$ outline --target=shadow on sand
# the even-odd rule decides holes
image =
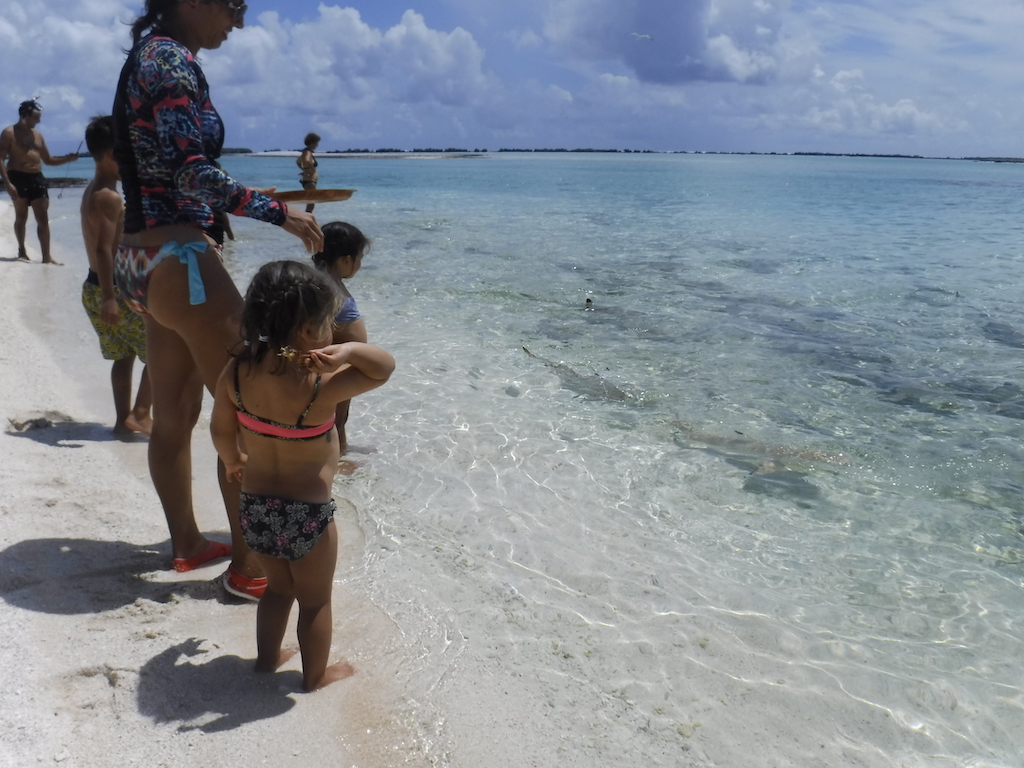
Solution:
[[[0,551],[0,598],[9,604],[28,610],[54,614],[75,615],[111,611],[132,604],[139,598],[160,603],[170,602],[173,595],[235,603],[234,599],[227,596],[217,579],[188,579],[188,574],[180,575],[184,579],[166,584],[145,579],[144,574],[167,569],[170,558],[170,542],[150,546],[118,541],[111,542],[82,539],[35,539],[18,542]]]
[[[302,690],[302,674],[298,671],[284,671],[266,675],[253,673],[253,661],[230,655],[216,657],[204,662],[202,657],[210,652],[200,649],[201,640],[193,638],[171,647],[159,654],[141,668],[137,694],[139,712],[159,723],[179,722],[179,732],[198,731],[213,733],[231,730],[246,724],[282,715],[294,707],[296,702],[288,694]]]
[[[46,411],[8,419],[8,434],[15,437],[26,438],[42,444],[54,447],[76,448],[87,442],[133,442],[146,440],[142,435],[134,434],[122,436],[115,435],[109,425],[92,422],[80,422],[65,414],[53,411]]]

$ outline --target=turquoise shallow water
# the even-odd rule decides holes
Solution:
[[[405,653],[393,672],[406,694],[395,708],[416,735],[394,764],[455,764],[462,737],[450,720],[466,697],[458,681],[479,673],[504,682],[534,732],[582,765],[717,765],[1014,766],[1024,739],[1022,473],[1024,312],[1018,300],[1024,167],[951,161],[765,156],[501,154],[478,159],[320,159],[321,187],[357,188],[352,200],[316,209],[321,222],[344,217],[375,240],[362,272],[350,282],[374,341],[394,352],[400,366],[390,384],[355,404],[350,435],[366,464],[337,489],[358,504],[365,562],[342,580],[365,594],[402,628]],[[305,257],[291,238],[273,227],[237,219],[227,262],[242,285],[263,260]],[[246,184],[297,187],[293,159],[230,157],[224,165]],[[505,712],[509,699],[487,688],[484,704]]]

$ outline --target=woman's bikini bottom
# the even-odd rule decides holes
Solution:
[[[177,257],[181,263],[187,265],[190,300],[190,304],[197,305],[206,302],[206,296],[197,258],[198,254],[211,250],[220,257],[221,247],[202,240],[183,243],[169,241],[160,246],[146,247],[120,246],[114,258],[114,281],[121,291],[122,297],[131,309],[138,314],[148,315],[147,304],[148,286],[152,270],[167,257]]]

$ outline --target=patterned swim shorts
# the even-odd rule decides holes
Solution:
[[[100,311],[103,301],[101,287],[88,279],[82,286],[82,302],[91,323],[98,336],[103,357],[107,360],[119,360],[137,356],[145,365],[146,359],[146,340],[145,323],[142,317],[131,310],[119,296],[117,301],[120,312],[120,321],[114,326],[106,324],[100,317]]]
[[[295,561],[309,553],[334,517],[336,505],[333,499],[325,503],[311,503],[242,492],[240,503],[240,525],[245,542],[255,553]]]

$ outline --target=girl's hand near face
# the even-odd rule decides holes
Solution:
[[[313,372],[328,373],[336,371],[348,364],[348,360],[351,347],[351,343],[343,343],[341,344],[333,344],[320,349],[310,350],[306,364],[307,368]]]
[[[311,350],[309,354],[310,358],[307,367],[313,372],[334,372],[346,366],[350,366],[369,379],[382,383],[389,378],[395,367],[394,358],[384,350],[371,344],[351,341],[328,346],[321,349]]]

